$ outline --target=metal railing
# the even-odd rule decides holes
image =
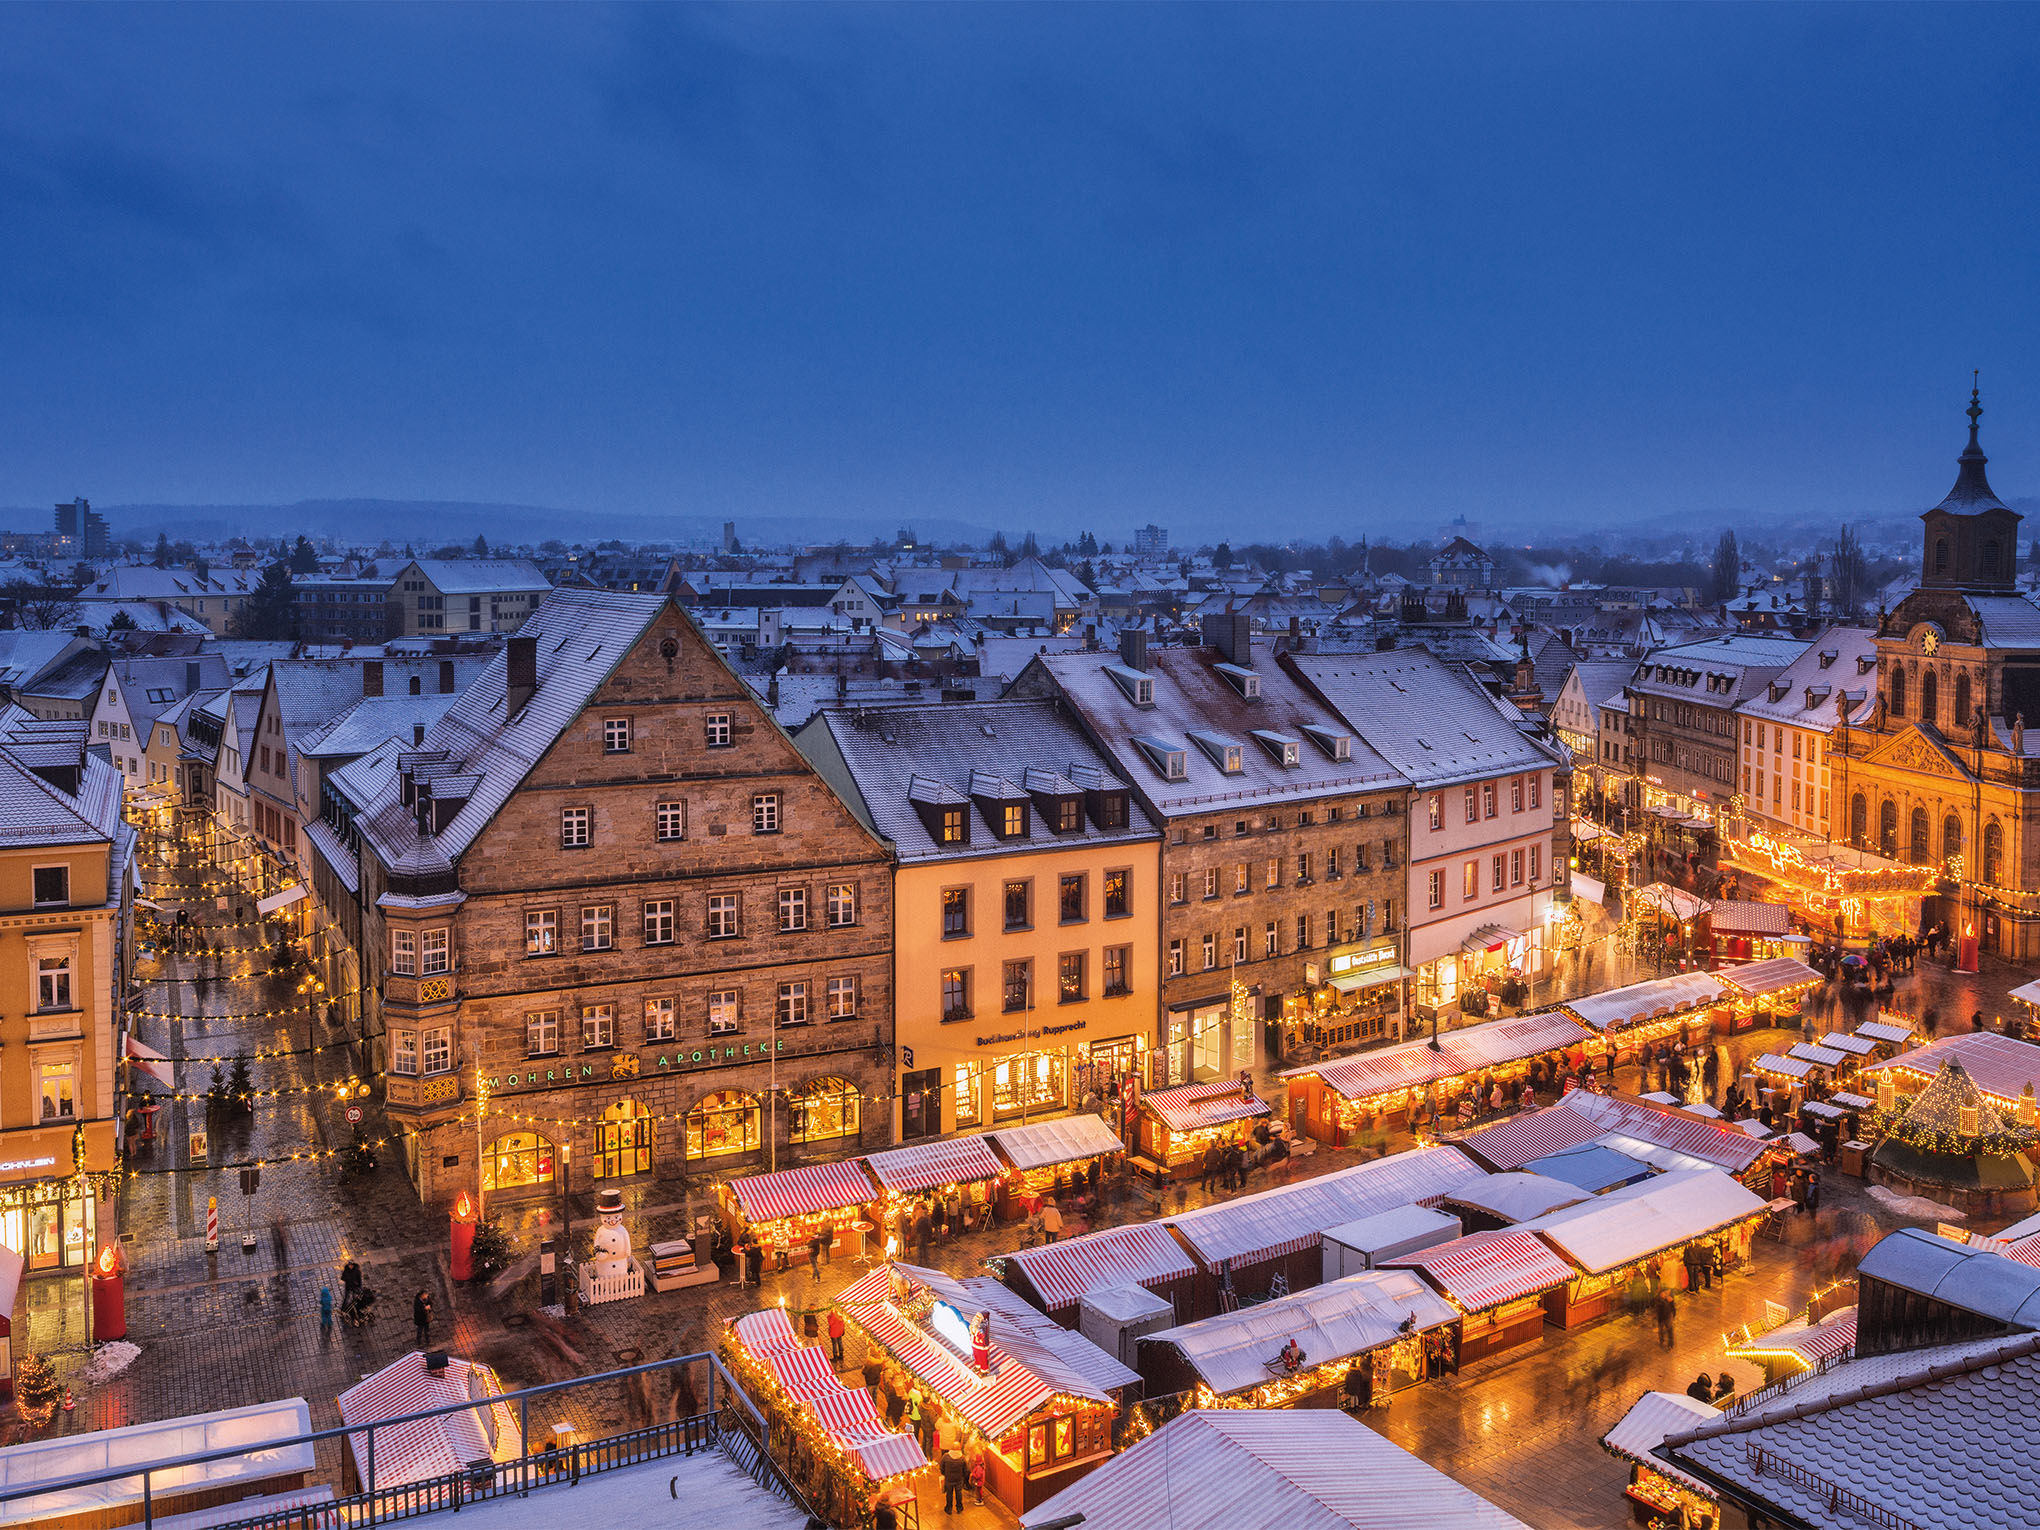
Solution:
[[[715,1355],[704,1351],[355,1425],[342,1425],[302,1435],[191,1454],[0,1489],[0,1506],[107,1484],[138,1485],[144,1530],[156,1523],[159,1476],[178,1477],[192,1467],[346,1439],[362,1483],[359,1490],[327,1501],[290,1506],[237,1520],[221,1519],[217,1530],[348,1530],[460,1507],[465,1502],[514,1495],[663,1456],[725,1446],[740,1436],[744,1445],[727,1453],[762,1486],[805,1510],[808,1504],[773,1462],[771,1426]],[[530,1434],[531,1402],[569,1391],[697,1364],[708,1366],[705,1411],[588,1441],[533,1449]],[[479,1460],[456,1472],[395,1484],[376,1483],[376,1435],[398,1426],[508,1405],[516,1405],[523,1454],[505,1461]],[[170,1497],[220,1486],[202,1480],[164,1490]]]
[[[1920,1530],[1915,1522],[1773,1452],[1753,1444],[1746,1444],[1746,1459],[1753,1476],[1774,1476],[1819,1496],[1829,1513],[1847,1513],[1883,1530]]]

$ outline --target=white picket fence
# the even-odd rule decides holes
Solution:
[[[642,1297],[645,1290],[645,1279],[641,1266],[634,1259],[626,1273],[597,1277],[592,1261],[584,1261],[577,1266],[580,1302],[585,1306]]]

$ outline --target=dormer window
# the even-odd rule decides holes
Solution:
[[[984,815],[988,826],[1001,841],[1026,838],[1030,831],[1030,799],[1022,788],[995,772],[973,769],[969,784],[969,795]]]
[[[916,773],[909,778],[908,799],[931,839],[940,846],[965,845],[969,844],[968,799],[960,792],[942,781]]]
[[[1306,724],[1303,731],[1334,761],[1344,762],[1351,760],[1351,739],[1349,734],[1322,726]]]
[[[962,807],[945,807],[940,810],[937,840],[943,844],[962,844],[968,841],[968,816]]]
[[[1285,768],[1295,768],[1300,765],[1301,740],[1269,730],[1252,729],[1252,735],[1267,751],[1272,759]]]
[[[1242,745],[1221,735],[1205,730],[1192,730],[1188,735],[1226,775],[1240,774],[1244,768],[1244,753]]]
[[[1153,678],[1142,672],[1124,665],[1111,665],[1105,670],[1135,706],[1145,708],[1154,706]]]
[[[1258,675],[1251,670],[1234,664],[1221,662],[1214,665],[1214,670],[1232,686],[1245,700],[1258,700],[1260,696],[1260,680]]]
[[[1175,747],[1166,741],[1149,735],[1139,735],[1132,740],[1148,758],[1164,781],[1181,782],[1187,779],[1187,764],[1186,751]]]
[[[1824,650],[1819,652],[1818,657],[1819,667],[1824,670],[1831,666],[1837,659],[1839,653],[1835,650]]]

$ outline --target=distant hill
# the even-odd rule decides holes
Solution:
[[[469,544],[479,533],[492,543],[533,544],[554,538],[569,542],[618,539],[630,542],[671,542],[718,547],[723,519],[700,515],[644,516],[526,505],[470,502],[311,499],[288,504],[97,504],[115,537],[152,542],[160,531],[175,539],[222,541],[235,536],[270,539],[286,535],[328,536],[350,543]],[[856,516],[737,517],[737,538],[747,547],[830,543],[840,539],[861,542],[894,535],[899,522]],[[993,529],[960,521],[914,520],[917,535],[946,542],[983,542]],[[0,522],[14,529],[47,529],[49,509],[0,508]]]

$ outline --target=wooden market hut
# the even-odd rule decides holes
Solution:
[[[1450,1301],[1460,1314],[1457,1350],[1460,1365],[1470,1364],[1538,1339],[1547,1323],[1563,1324],[1567,1287],[1578,1271],[1551,1246],[1531,1232],[1515,1229],[1476,1233],[1388,1261],[1391,1267],[1411,1268]]]
[[[1731,1019],[1718,1028],[1737,1031],[1755,1026],[1778,1024],[1798,1011],[1805,993],[1824,982],[1822,975],[1798,957],[1781,956],[1742,965],[1721,967],[1715,974],[1727,987]]]
[[[1105,1162],[1125,1152],[1125,1144],[1098,1116],[1085,1112],[1039,1122],[996,1128],[985,1135],[1007,1170],[997,1189],[997,1210],[1002,1219],[1013,1220],[1030,1214],[1047,1197],[1076,1178],[1102,1172]]]
[[[996,1318],[992,1319],[986,1372],[975,1369],[969,1327],[972,1314],[958,1307],[953,1283],[935,1271],[883,1263],[839,1294],[836,1301],[847,1322],[917,1384],[938,1413],[951,1419],[986,1452],[987,1489],[1016,1516],[1065,1487],[1111,1456],[1116,1400],[1108,1390],[1074,1369],[1045,1360],[1045,1347],[1022,1355],[1023,1343],[1007,1346]]]
[[[879,1245],[883,1251],[887,1226],[900,1226],[917,1203],[933,1194],[957,1190],[974,1225],[991,1203],[1006,1169],[982,1134],[915,1143],[869,1154],[863,1161],[883,1192],[875,1208]],[[901,1247],[887,1254],[904,1253],[906,1239],[901,1236]]]
[[[1423,1096],[1435,1102],[1458,1097],[1485,1075],[1516,1087],[1535,1057],[1582,1046],[1592,1034],[1577,1021],[1561,1012],[1543,1012],[1442,1032],[1435,1041],[1417,1040],[1338,1059],[1285,1070],[1290,1126],[1333,1146],[1346,1146],[1385,1121],[1406,1122],[1413,1100]]]
[[[833,1257],[855,1255],[863,1250],[863,1234],[871,1229],[866,1211],[879,1193],[860,1158],[818,1163],[726,1181],[717,1187],[718,1209],[733,1241],[747,1230],[761,1245],[805,1249],[815,1229],[826,1229]]]
[[[1667,1290],[1684,1287],[1683,1255],[1689,1246],[1703,1241],[1719,1246],[1730,1264],[1747,1256],[1750,1241],[1769,1204],[1718,1168],[1700,1168],[1666,1173],[1523,1224],[1521,1231],[1536,1233],[1579,1271],[1567,1287],[1559,1322],[1569,1328],[1604,1315],[1620,1301],[1630,1276],[1652,1277]]]
[[[1243,1123],[1272,1113],[1270,1105],[1255,1095],[1250,1084],[1236,1079],[1223,1079],[1148,1092],[1140,1095],[1138,1111],[1138,1153],[1149,1165],[1164,1172],[1198,1162],[1211,1142],[1245,1136]]]
[[[1391,1155],[1341,1171],[1176,1214],[1166,1223],[1197,1263],[1191,1286],[1192,1319],[1224,1311],[1228,1302],[1243,1302],[1279,1288],[1294,1292],[1319,1283],[1323,1275],[1322,1233],[1396,1207],[1416,1204],[1434,1206],[1448,1191],[1483,1172],[1455,1147],[1433,1146]]]
[[[1723,1003],[1730,990],[1720,974],[1690,970],[1572,999],[1558,1005],[1559,1011],[1594,1032],[1599,1043],[1587,1049],[1594,1054],[1613,1047],[1619,1057],[1635,1048],[1676,1036],[1687,1042],[1730,1023],[1731,1010]]]
[[[1656,1391],[1646,1392],[1600,1440],[1603,1450],[1630,1464],[1630,1480],[1624,1492],[1637,1523],[1680,1523],[1683,1516],[1703,1514],[1719,1525],[1719,1496],[1698,1478],[1661,1458],[1656,1452],[1666,1439],[1722,1417],[1715,1407],[1683,1393]]]
[[[1195,1261],[1162,1223],[1140,1222],[1089,1233],[1060,1242],[1012,1251],[997,1259],[1006,1286],[1064,1326],[1079,1327],[1081,1305],[1086,1297],[1127,1285],[1142,1286],[1168,1302],[1180,1319],[1191,1314]]]
[[[1139,1337],[1136,1348],[1137,1363],[1148,1399],[1190,1394],[1187,1405],[1201,1407],[1338,1407],[1348,1368],[1358,1361],[1369,1367],[1369,1401],[1427,1379],[1426,1345],[1447,1356],[1456,1310],[1414,1274],[1403,1270],[1379,1270],[1348,1276],[1310,1289]],[[1301,1351],[1301,1363],[1293,1373],[1284,1369],[1278,1357],[1292,1339]]]
[[[1764,1144],[1726,1123],[1681,1108],[1660,1106],[1622,1095],[1602,1095],[1573,1091],[1553,1105],[1507,1118],[1453,1140],[1494,1173],[1520,1169],[1567,1149],[1591,1143],[1612,1148],[1625,1157],[1666,1171],[1711,1166],[1740,1178],[1761,1172],[1768,1151]],[[1559,1177],[1548,1165],[1538,1164],[1537,1171]]]

